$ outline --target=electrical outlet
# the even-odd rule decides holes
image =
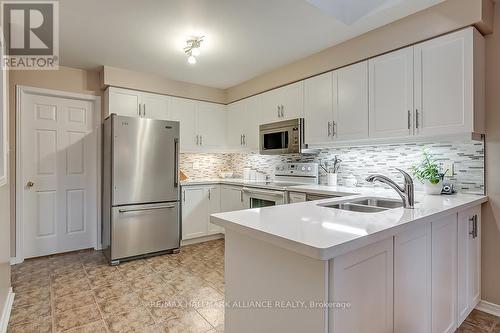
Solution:
[[[441,167],[441,172],[443,172],[443,173],[447,171],[446,176],[450,177],[454,175],[454,162],[452,161],[443,161]]]
[[[193,170],[199,170],[200,168],[199,162],[195,161],[192,166]]]

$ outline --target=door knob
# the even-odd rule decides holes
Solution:
[[[29,188],[30,188],[34,186],[34,183],[32,181],[28,181],[26,185],[28,189]]]

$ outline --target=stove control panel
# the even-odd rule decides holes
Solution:
[[[318,163],[284,163],[282,164],[276,165],[275,170],[275,176],[291,176],[312,177],[318,177]]]

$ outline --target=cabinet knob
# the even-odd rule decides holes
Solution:
[[[28,181],[26,185],[26,186],[28,189],[33,187],[35,185],[34,182],[30,181]]]

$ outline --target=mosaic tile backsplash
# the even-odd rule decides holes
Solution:
[[[269,156],[256,153],[238,153],[216,154],[203,153],[197,154],[181,154],[181,168],[191,179],[216,178],[220,170],[235,171],[235,177],[242,177],[243,168],[251,168],[272,176],[276,165],[285,162],[305,162],[328,163],[337,155],[343,161],[338,172],[339,184],[344,186],[346,178],[352,175],[358,180],[358,186],[384,186],[382,185],[373,185],[363,180],[370,174],[381,173],[393,178],[402,179],[396,167],[407,170],[413,165],[419,162],[424,148],[428,150],[439,162],[454,162],[454,176],[448,175],[445,180],[453,183],[459,192],[484,193],[484,146],[482,142],[472,141],[465,142],[441,143],[420,143],[351,147],[320,149],[308,154],[275,155]],[[326,173],[320,168],[320,183],[326,183]],[[421,189],[422,185],[416,180],[416,188]],[[197,168],[193,169],[194,162]]]

